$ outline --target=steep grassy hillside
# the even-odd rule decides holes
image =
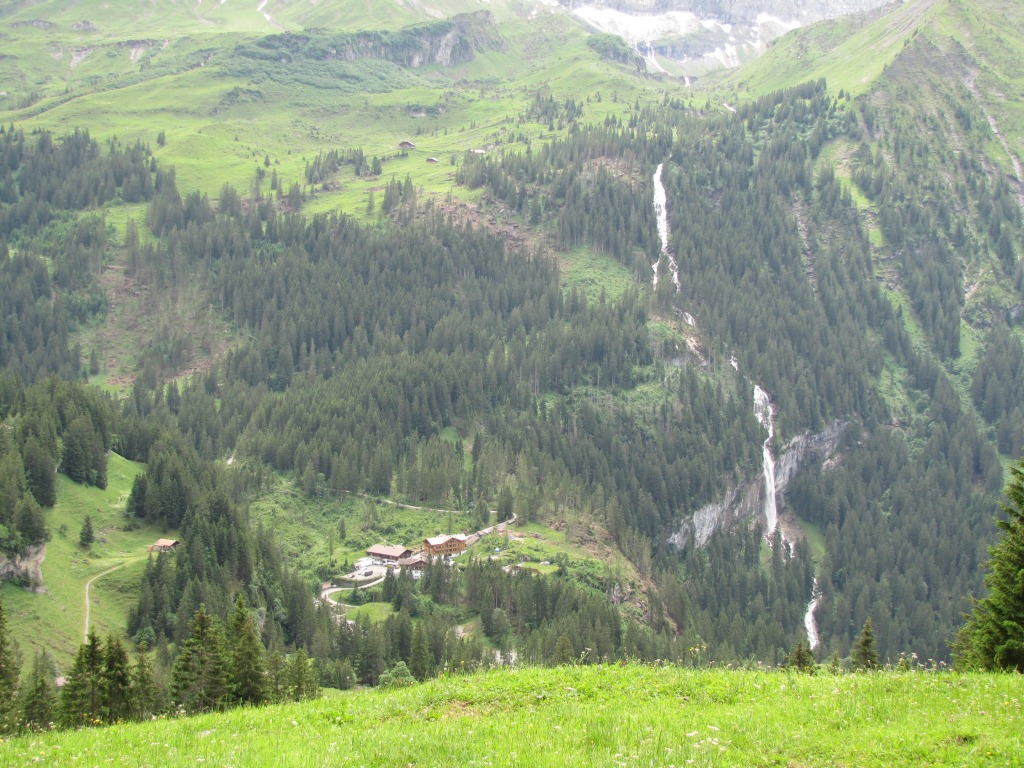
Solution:
[[[1024,759],[1021,716],[1024,688],[1015,676],[962,676],[945,673],[885,673],[815,677],[777,672],[619,666],[497,670],[468,677],[452,676],[402,690],[347,693],[308,703],[70,733],[30,735],[0,746],[2,762],[9,766],[90,764],[192,766],[196,764],[246,766],[374,765],[379,766],[640,766],[824,766],[1019,765]]]
[[[364,215],[370,192],[380,193],[387,178],[411,176],[415,184],[441,196],[451,190],[450,158],[468,150],[511,142],[513,132],[535,140],[551,134],[539,126],[516,128],[516,121],[537,90],[552,89],[559,97],[585,98],[599,92],[620,97],[595,104],[590,119],[599,120],[641,97],[647,103],[657,98],[663,85],[638,78],[636,71],[603,61],[585,43],[586,35],[580,24],[564,11],[540,4],[492,3],[487,6],[497,34],[507,45],[480,47],[471,60],[406,68],[376,57],[330,62],[331,56],[286,67],[251,57],[253,41],[284,32],[330,36],[354,30],[384,30],[480,9],[479,4],[455,0],[410,8],[400,3],[374,4],[371,17],[363,3],[334,0],[309,8],[300,4],[272,3],[260,10],[233,2],[191,6],[168,3],[130,20],[119,18],[101,3],[78,4],[73,12],[43,4],[17,6],[0,19],[7,54],[0,61],[0,119],[61,131],[72,126],[88,126],[94,135],[144,141],[156,149],[159,160],[177,167],[179,183],[184,190],[199,189],[215,198],[225,182],[247,191],[256,183],[268,194],[274,173],[286,191],[296,181],[305,188],[304,168],[322,151],[358,148],[383,160],[383,176],[357,178],[346,173],[326,184],[310,210],[342,209],[356,216]],[[89,18],[92,10],[97,21],[89,29],[65,16]],[[288,20],[277,26],[264,20],[261,13],[280,14]],[[400,153],[398,143],[415,139],[416,151]],[[442,160],[436,165],[426,164],[428,156]],[[167,143],[155,146],[162,131]],[[291,51],[280,54],[291,65]]]
[[[126,528],[125,506],[134,478],[143,468],[112,453],[108,462],[108,487],[102,490],[74,483],[61,474],[58,478],[57,505],[47,513],[46,519],[53,538],[48,544],[42,570],[44,591],[39,595],[10,584],[0,584],[0,589],[12,634],[23,650],[23,664],[29,666],[34,648],[48,650],[63,668],[82,641],[85,625],[85,587],[90,581],[90,628],[102,635],[123,632],[129,608],[133,605],[147,555],[145,547],[165,533],[152,526]],[[89,548],[80,547],[79,536],[86,515],[91,517],[96,540]]]
[[[946,0],[914,0],[906,3],[890,5],[871,11],[821,23],[794,31],[775,42],[761,58],[738,70],[709,77],[702,87],[727,88],[738,98],[761,94],[821,77],[826,78],[835,90],[843,89],[851,93],[862,93],[870,89],[876,78],[902,49],[906,41],[936,16],[938,6],[945,5]]]
[[[921,37],[935,46],[938,58],[960,66],[972,67],[982,75],[991,99],[999,103],[1014,102],[1007,94],[1021,86],[1019,47],[1024,14],[1019,3],[1008,0],[909,0],[902,3],[893,3],[874,10],[796,30],[775,42],[761,58],[740,69],[707,78],[699,87],[731,94],[736,98],[754,96],[819,78],[827,79],[831,88],[855,95],[870,93],[877,85],[878,79],[912,42]],[[941,66],[928,72],[928,78],[952,74]]]

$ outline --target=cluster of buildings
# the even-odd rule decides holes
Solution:
[[[407,569],[417,576],[431,559],[441,557],[452,557],[460,554],[479,538],[478,534],[469,535],[461,534],[441,535],[424,539],[422,548],[415,551],[407,547],[394,545],[378,544],[369,547],[366,551],[374,564]]]

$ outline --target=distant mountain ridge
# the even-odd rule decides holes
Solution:
[[[564,0],[562,4],[571,9],[587,6],[605,7],[632,14],[658,14],[680,11],[694,14],[702,18],[719,20],[728,23],[755,22],[760,15],[765,14],[784,20],[800,20],[804,23],[873,9],[885,4],[889,0],[598,0],[594,2],[581,2],[577,0]]]
[[[621,36],[645,59],[648,71],[687,75],[700,75],[715,69],[736,67],[756,58],[766,50],[769,43],[792,29],[822,20],[875,9],[885,4],[885,0],[736,0],[598,0],[594,2],[562,0],[562,4],[590,25],[604,32]]]

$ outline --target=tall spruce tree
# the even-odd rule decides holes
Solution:
[[[190,714],[222,708],[229,698],[229,666],[223,630],[219,621],[208,613],[202,604],[188,625],[188,638],[183,644],[172,669],[171,693],[175,702]]]
[[[39,505],[43,507],[52,507],[56,501],[56,486],[55,465],[53,460],[43,447],[36,435],[30,435],[26,440],[23,452],[23,458],[28,486]]]
[[[131,671],[127,653],[120,639],[110,634],[107,639],[105,657],[103,688],[103,706],[106,722],[111,723],[122,721],[131,718]]]
[[[868,617],[851,651],[851,661],[856,669],[865,670],[877,669],[879,665],[879,657],[876,647],[876,643],[871,618]]]
[[[280,703],[289,700],[288,685],[288,669],[287,662],[284,657],[279,651],[271,650],[267,656],[267,690],[269,703]]]
[[[288,680],[291,697],[295,702],[319,697],[320,693],[319,676],[313,662],[307,655],[304,650],[300,648],[293,654],[288,666]]]
[[[24,545],[35,545],[43,543],[50,539],[50,533],[45,523],[45,518],[41,508],[33,496],[27,495],[18,502],[15,512],[15,524]]]
[[[254,614],[249,610],[244,596],[239,593],[230,622],[231,664],[231,691],[233,700],[239,704],[259,705],[268,700],[267,681],[265,671],[264,652]]]
[[[1003,538],[989,549],[990,556],[985,583],[989,590],[988,596],[976,601],[965,625],[959,633],[954,644],[954,661],[957,668],[1024,672],[1024,458],[1011,467],[1011,478],[1004,491],[1009,503],[1001,506],[1008,519],[996,521],[996,525],[1003,531]]]
[[[45,651],[39,650],[35,656],[30,677],[21,697],[21,713],[25,727],[33,731],[49,730],[53,726],[56,715],[57,698],[54,686],[54,662]]]
[[[59,720],[64,727],[74,728],[101,724],[103,716],[104,653],[100,639],[94,632],[90,631],[85,642],[80,646],[60,695]]]
[[[19,718],[15,705],[19,679],[19,672],[15,652],[8,634],[6,616],[2,601],[0,601],[0,733],[10,733],[18,727]]]
[[[417,680],[422,681],[428,677],[431,671],[432,661],[427,635],[421,621],[414,626],[411,641],[410,664],[411,671]]]
[[[131,677],[131,718],[138,720],[144,720],[158,713],[161,709],[161,692],[154,675],[152,666],[146,655],[146,647],[143,643],[138,652]]]
[[[83,548],[88,548],[95,540],[95,535],[93,526],[90,515],[86,515],[80,530],[79,543]]]

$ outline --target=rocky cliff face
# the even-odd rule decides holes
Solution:
[[[810,462],[822,462],[828,459],[834,454],[845,431],[850,422],[836,420],[821,432],[816,434],[806,433],[790,440],[782,450],[776,469],[776,493],[782,493],[800,467]]]
[[[315,31],[271,35],[240,44],[235,48],[232,60],[236,67],[244,65],[242,71],[251,74],[261,68],[284,66],[301,67],[308,63],[313,64],[371,59],[387,60],[404,67],[417,67],[430,64],[449,66],[470,61],[478,51],[503,50],[507,44],[496,29],[494,17],[489,11],[477,11],[437,21],[428,22],[392,31],[368,31],[353,33]],[[312,70],[323,70],[315,65]]]
[[[26,587],[36,592],[45,592],[41,569],[46,553],[46,545],[42,544],[29,547],[20,555],[10,558],[0,554],[0,582],[16,579],[20,580]]]
[[[488,11],[479,11],[472,13],[458,15],[446,20],[419,25],[390,33],[357,33],[325,57],[346,60],[365,58],[380,58],[408,67],[418,67],[431,64],[450,66],[472,60],[475,52],[487,50],[502,50],[506,43],[496,31],[493,15]]]
[[[765,485],[763,475],[759,475],[751,481],[731,487],[721,501],[709,504],[696,511],[690,519],[684,520],[677,531],[669,537],[669,542],[681,550],[692,544],[698,547],[703,546],[716,531],[728,528],[738,523],[747,522],[759,516],[763,507]],[[790,440],[783,449],[777,462],[775,491],[777,498],[783,493],[799,468],[813,462],[823,462],[833,457],[850,422],[836,420],[823,431],[815,434],[805,433]],[[781,510],[783,500],[779,498]]]

